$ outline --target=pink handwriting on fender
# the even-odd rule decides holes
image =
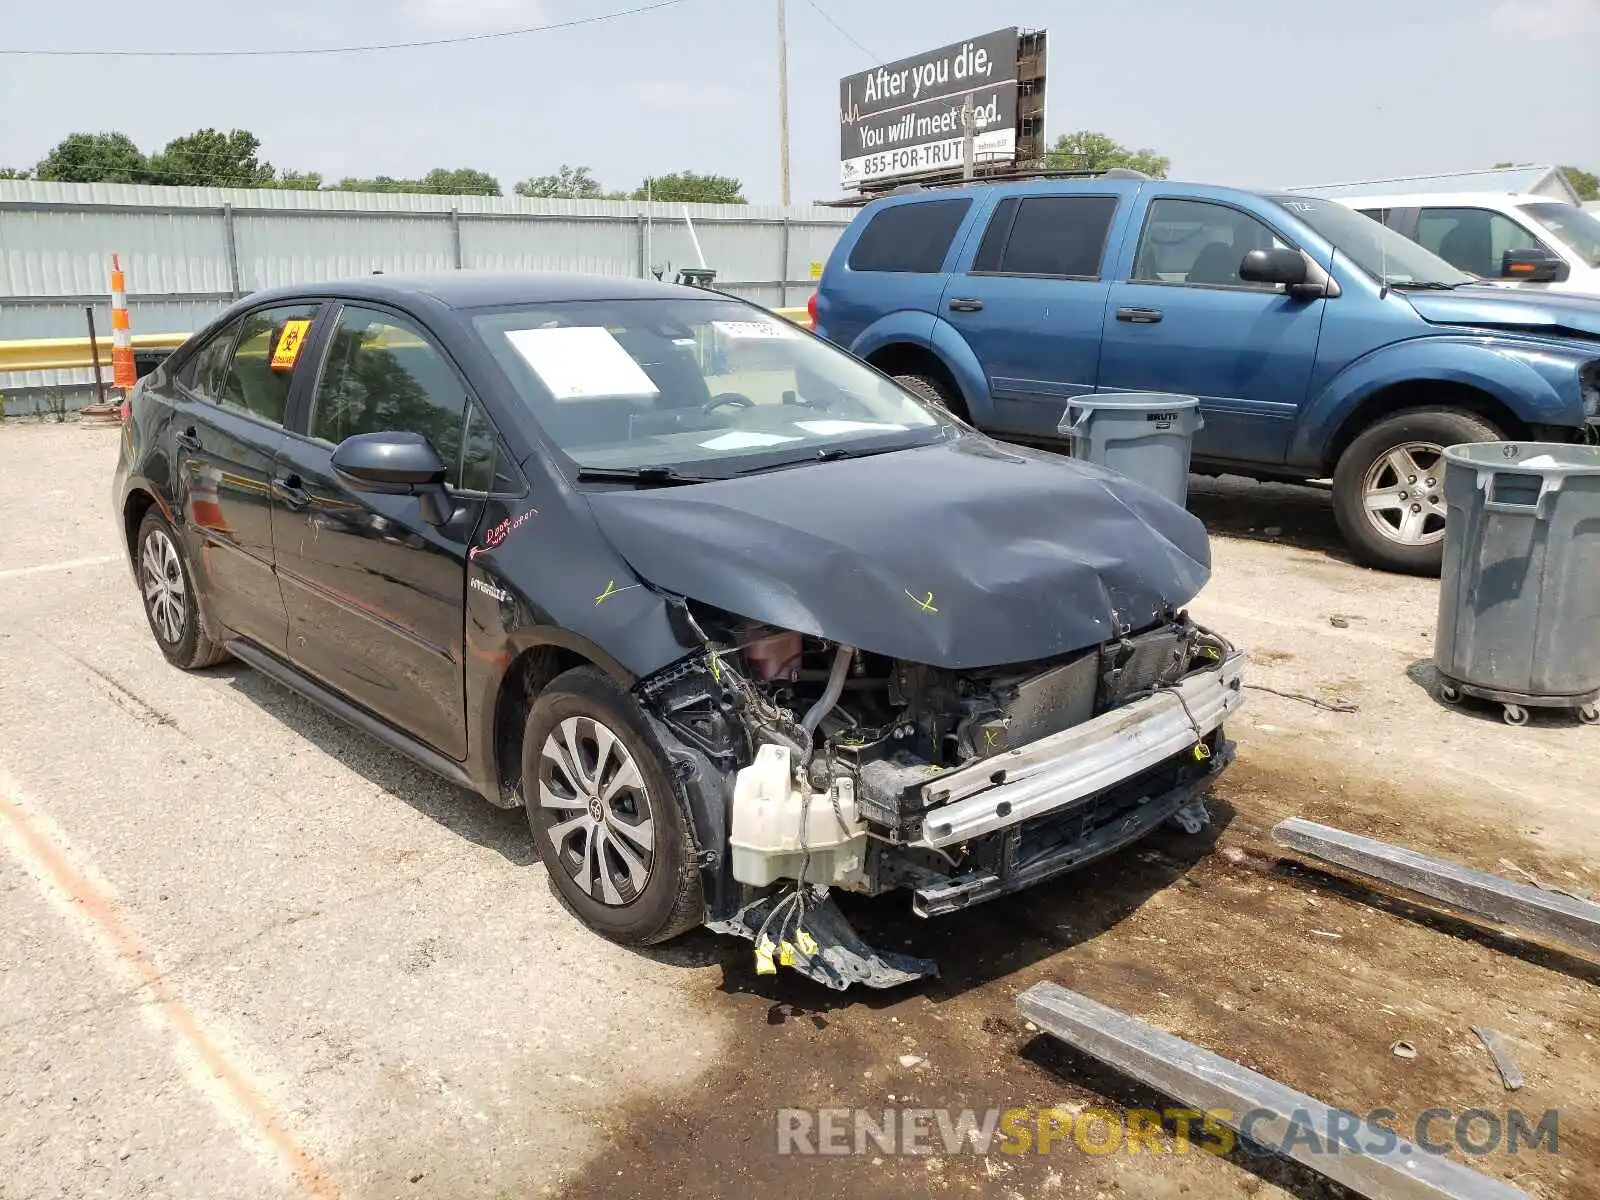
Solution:
[[[537,509],[531,508],[513,517],[509,517],[490,529],[485,535],[482,544],[472,547],[469,553],[469,559],[475,559],[480,553],[496,549],[514,532],[518,529],[530,518],[537,515]]]

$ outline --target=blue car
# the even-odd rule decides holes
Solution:
[[[904,191],[868,204],[836,245],[812,305],[817,332],[983,430],[1021,441],[1053,442],[1068,402],[1094,392],[1164,392],[1199,396],[1205,424],[1194,445],[1196,470],[1293,481],[1333,477],[1336,517],[1353,552],[1374,566],[1425,574],[1439,571],[1445,520],[1441,449],[1452,444],[1498,439],[1595,440],[1600,434],[1600,301],[1514,291],[1482,283],[1402,236],[1334,201],[1137,178],[1102,177]]]

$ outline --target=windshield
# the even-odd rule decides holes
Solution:
[[[474,325],[550,438],[578,467],[611,470],[681,468],[686,473],[723,476],[773,465],[924,444],[942,437],[952,426],[895,385],[851,357],[775,316],[730,298],[638,299],[550,303],[474,316]]]
[[[1474,281],[1477,277],[1461,271],[1416,243],[1375,220],[1332,200],[1279,194],[1271,198],[1310,226],[1367,274],[1382,283],[1394,286],[1455,286]]]
[[[1600,267],[1600,219],[1592,213],[1564,203],[1551,202],[1521,205],[1521,209],[1591,266]]]

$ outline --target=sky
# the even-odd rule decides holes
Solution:
[[[1063,0],[984,5],[946,0],[788,0],[792,184],[795,202],[838,197],[838,82],[841,76],[1008,25],[1049,31],[1048,136],[1089,128],[1172,158],[1171,177],[1255,187],[1335,182],[1474,168],[1504,161],[1600,166],[1600,0]],[[84,58],[0,55],[0,166],[31,166],[68,132],[120,129],[148,152],[198,127],[246,128],[262,139],[262,156],[279,167],[341,175],[418,177],[434,166],[482,168],[510,185],[566,164],[589,166],[608,188],[634,188],[647,175],[686,169],[736,176],[753,202],[779,200],[776,0],[681,0],[667,8],[581,27],[473,43],[368,54],[216,59]],[[434,38],[524,27],[634,8],[649,0],[146,0],[82,0],[51,4],[14,2],[0,26],[0,49],[172,49],[302,48]]]

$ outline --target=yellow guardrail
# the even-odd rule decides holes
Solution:
[[[0,341],[0,373],[89,368],[94,365],[88,337]],[[134,350],[174,350],[191,336],[187,333],[133,334],[132,343]],[[786,307],[769,310],[784,319],[809,327],[811,319],[805,307]],[[109,335],[98,340],[98,356],[103,367],[109,369],[111,365],[111,339]]]
[[[0,342],[0,372],[17,372],[88,368],[94,365],[88,337],[74,338],[28,339]],[[132,343],[135,350],[175,349],[191,336],[186,333],[133,335]],[[111,365],[112,338],[109,334],[97,339],[98,356],[102,366],[109,369]]]

